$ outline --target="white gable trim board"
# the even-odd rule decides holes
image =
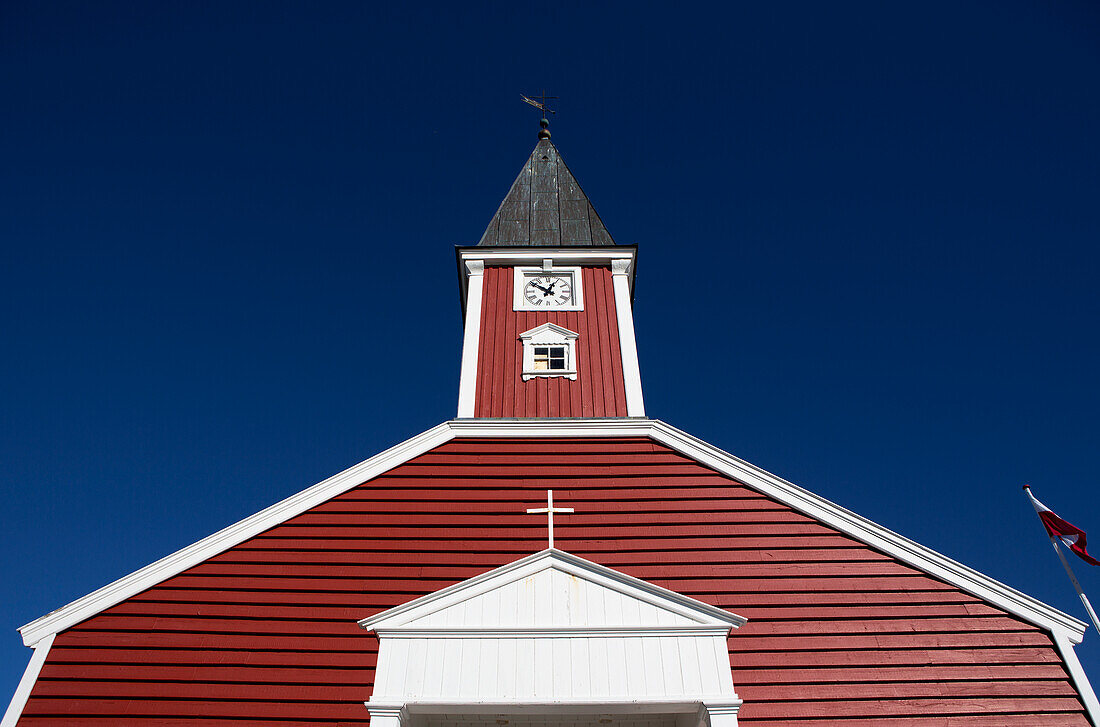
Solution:
[[[460,419],[443,423],[141,569],[18,629],[28,647],[191,567],[454,438],[467,437],[649,437],[670,448],[912,566],[991,603],[1024,620],[1051,631],[1056,639],[1072,645],[1081,642],[1087,624],[970,568],[662,422],[637,418],[574,419]],[[1067,656],[1067,662],[1094,721],[1100,725],[1100,708],[1084,674]]]
[[[55,638],[55,634],[50,634],[36,643],[29,663],[17,687],[13,697],[0,723],[0,727],[15,727],[20,717]]]
[[[394,727],[411,727],[422,710],[514,717],[538,704],[557,714],[567,705],[583,714],[619,715],[622,709],[646,702],[660,719],[652,727],[680,727],[686,714],[689,727],[702,723],[703,714],[712,722],[734,727],[741,702],[734,690],[726,640],[731,629],[746,623],[744,618],[556,549],[548,549],[360,621],[361,626],[378,632],[379,648],[372,699],[365,704],[373,717]],[[577,725],[598,724],[598,719],[586,719]]]
[[[149,565],[20,628],[25,645],[31,646],[48,635],[57,633],[248,539],[291,518],[296,516],[453,438],[454,434],[450,423],[444,423],[386,450],[381,453]]]

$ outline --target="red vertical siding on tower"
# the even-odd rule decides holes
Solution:
[[[1048,633],[647,439],[453,440],[177,575],[57,635],[19,725],[174,725],[182,727],[229,723],[268,727],[297,724],[365,725],[379,641],[355,621],[545,548],[546,520],[522,511],[545,503],[545,489],[554,488],[556,501],[577,511],[555,520],[556,545],[570,552],[749,618],[728,640],[735,687],[745,702],[737,721],[745,727],[1085,727],[1089,723]]]
[[[509,267],[487,267],[484,274],[481,335],[479,341],[475,417],[587,417],[626,416],[626,399],[611,270],[600,267],[582,267],[584,311],[513,311],[513,269]],[[575,381],[560,377],[522,380],[522,346],[518,335],[546,322],[552,322],[579,334],[576,350],[578,377]]]

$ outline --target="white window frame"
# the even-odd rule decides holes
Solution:
[[[580,335],[553,323],[548,322],[520,334],[523,347],[522,358],[522,380],[526,381],[538,377],[560,377],[577,380],[576,341]],[[565,369],[535,369],[535,347],[565,347]]]
[[[581,267],[568,266],[554,267],[552,260],[546,259],[541,267],[513,267],[514,272],[513,291],[513,311],[583,311],[583,288]],[[563,306],[545,307],[532,305],[525,297],[523,293],[527,280],[542,275],[555,275],[566,276],[570,277],[573,294],[573,302]]]

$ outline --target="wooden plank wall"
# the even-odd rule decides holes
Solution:
[[[545,518],[524,514],[524,508],[545,505],[545,489],[554,488],[556,503],[578,511],[555,519],[559,548],[750,618],[728,641],[735,686],[745,701],[739,720],[742,727],[1031,727],[1088,725],[1080,703],[1048,634],[645,439],[461,440],[452,441],[241,544],[58,635],[20,723],[26,727],[248,724],[262,727],[366,724],[378,641],[355,624],[357,620],[545,548]]]
[[[513,269],[509,267],[489,267],[485,269],[475,413],[476,417],[598,417],[627,415],[625,391],[612,280],[610,269],[602,267],[582,267],[584,311],[513,311]],[[536,378],[522,382],[522,346],[518,335],[547,321],[580,334],[576,344],[578,379]]]

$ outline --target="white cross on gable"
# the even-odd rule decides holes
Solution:
[[[555,508],[553,502],[553,490],[547,490],[547,507],[543,508],[529,508],[525,511],[529,514],[548,514],[549,548],[554,548],[554,513],[574,513],[574,508]]]

